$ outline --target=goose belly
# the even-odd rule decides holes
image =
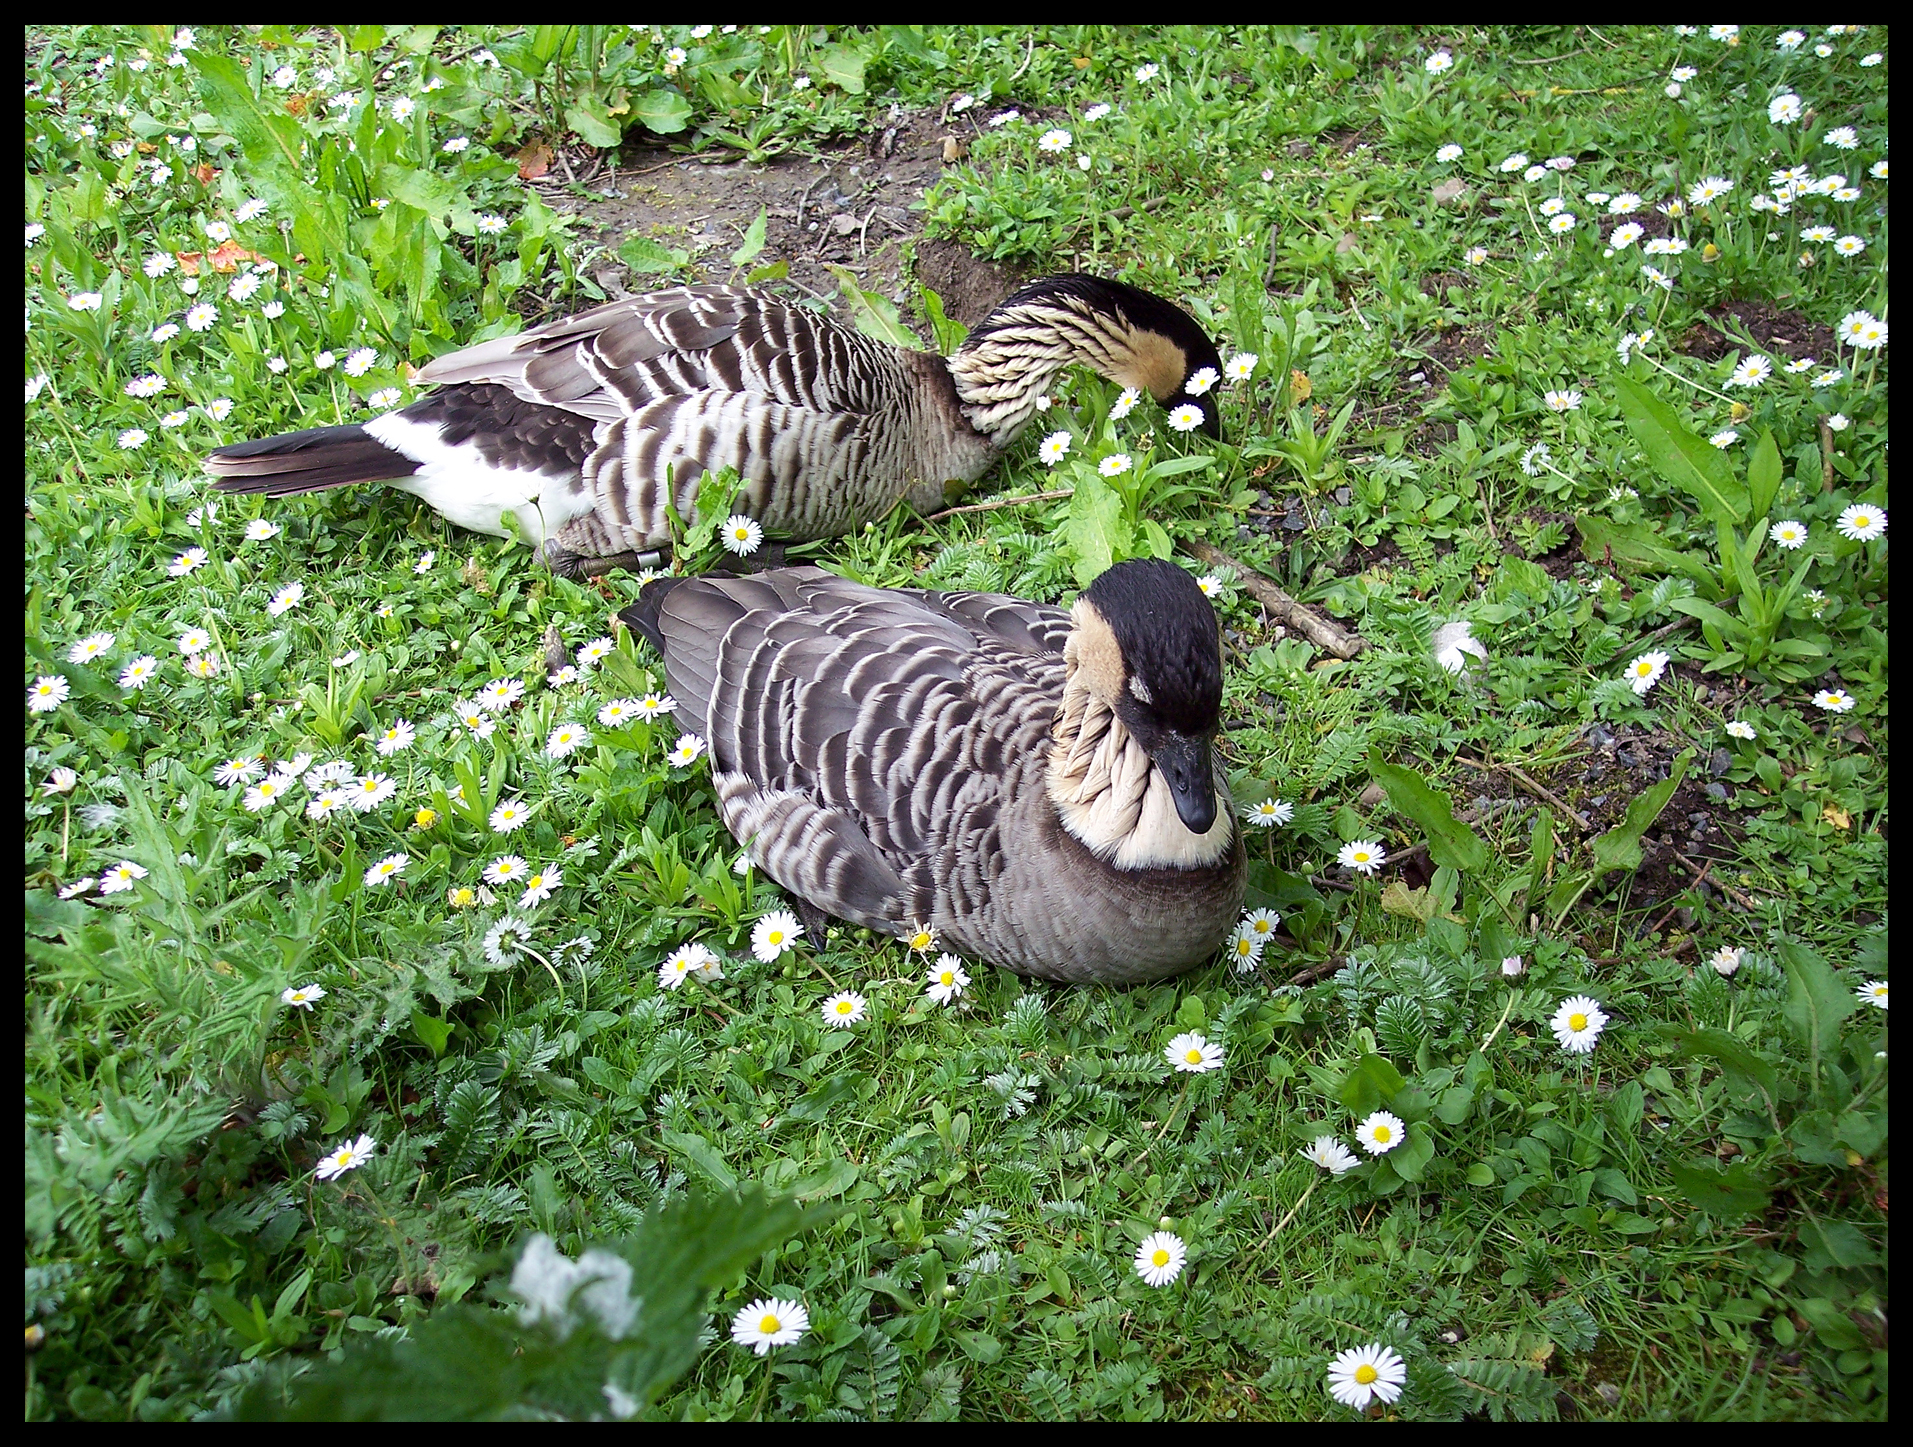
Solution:
[[[416,472],[390,484],[421,499],[449,521],[468,530],[500,537],[512,536],[502,520],[504,512],[512,511],[521,540],[534,547],[591,506],[580,476],[574,471],[563,474],[507,465],[486,458],[475,443],[446,444],[437,425],[410,420],[394,412],[363,424],[368,436],[419,464]]]

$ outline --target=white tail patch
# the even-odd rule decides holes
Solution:
[[[392,480],[391,485],[419,497],[450,522],[473,531],[500,537],[511,536],[502,521],[503,511],[512,510],[522,541],[535,547],[577,515],[591,510],[580,481],[488,463],[474,444],[447,445],[438,426],[390,413],[362,424],[367,436],[420,465],[415,475]]]

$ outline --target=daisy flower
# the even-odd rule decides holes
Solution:
[[[763,537],[763,529],[757,521],[744,515],[733,515],[724,523],[721,538],[722,545],[727,551],[740,556],[747,556],[755,552],[761,544]]]
[[[528,871],[528,865],[522,857],[515,855],[506,855],[495,858],[484,870],[482,877],[488,884],[501,885],[515,882],[525,877]]]
[[[470,144],[469,138],[461,135],[447,139],[441,146],[441,151],[446,154],[459,154],[466,150]]]
[[[821,1010],[823,1021],[827,1026],[838,1028],[849,1028],[864,1018],[867,1002],[864,996],[852,991],[844,991],[829,997],[822,1003]]]
[[[1343,845],[1338,854],[1338,863],[1349,870],[1371,876],[1378,871],[1383,861],[1384,852],[1379,841],[1365,839],[1352,841]]]
[[[587,730],[575,723],[565,723],[554,728],[549,735],[545,747],[546,756],[555,759],[564,759],[590,743],[592,737]]]
[[[1850,256],[1858,255],[1866,250],[1866,242],[1857,236],[1851,235],[1839,237],[1832,245],[1837,255]]]
[[[1200,1074],[1221,1068],[1224,1063],[1224,1051],[1221,1045],[1209,1042],[1199,1032],[1185,1032],[1174,1037],[1164,1049],[1164,1056],[1178,1072]]]
[[[1824,143],[1843,150],[1855,150],[1859,144],[1856,130],[1850,126],[1839,126],[1828,131],[1821,137]]]
[[[1156,78],[1160,72],[1160,66],[1152,62],[1138,67],[1134,73],[1136,81],[1140,83],[1146,83]]]
[[[1577,226],[1577,218],[1573,213],[1563,212],[1552,217],[1548,223],[1548,230],[1556,235],[1564,234]]]
[[[1265,943],[1273,938],[1275,930],[1279,927],[1282,917],[1278,912],[1267,909],[1247,910],[1239,924],[1238,929],[1252,934]]]
[[[1262,954],[1265,943],[1265,939],[1240,924],[1233,934],[1227,947],[1228,954],[1234,963],[1238,973],[1248,973],[1253,971]]]
[[[1440,146],[1435,154],[1436,161],[1440,163],[1449,163],[1460,158],[1463,154],[1463,147],[1454,143],[1448,143]]]
[[[1248,806],[1243,811],[1245,820],[1255,827],[1270,828],[1288,823],[1293,817],[1294,805],[1273,796]]]
[[[526,878],[526,888],[520,902],[521,907],[529,908],[541,903],[562,886],[562,871],[558,866],[552,865],[533,870]]]
[[[74,311],[89,312],[98,312],[103,304],[103,294],[95,292],[80,292],[71,295],[68,299],[68,307]]]
[[[1637,657],[1627,665],[1624,676],[1637,696],[1643,696],[1661,680],[1669,662],[1669,654],[1655,649]]]
[[[157,659],[150,655],[141,655],[130,662],[119,676],[119,685],[123,688],[138,690],[142,688],[156,676],[158,669]]]
[[[1477,246],[1468,249],[1463,256],[1464,262],[1471,266],[1478,266],[1486,262],[1490,254],[1485,247]]]
[[[947,1005],[962,995],[971,980],[956,955],[945,953],[938,956],[937,962],[928,972],[926,978],[926,996],[938,1005]]]
[[[1800,233],[1803,241],[1818,243],[1832,242],[1837,234],[1835,226],[1822,225],[1806,228]]]
[[[1234,381],[1246,381],[1251,377],[1260,361],[1259,354],[1244,352],[1234,355],[1225,364],[1224,371],[1228,378]]]
[[[248,758],[235,758],[225,762],[215,770],[214,779],[216,783],[229,787],[247,781],[260,771],[260,765],[256,759]]]
[[[63,900],[70,900],[86,893],[92,889],[98,882],[96,878],[88,876],[76,880],[58,890],[58,897]]]
[[[1579,409],[1582,401],[1582,392],[1572,389],[1551,389],[1543,393],[1543,402],[1551,410],[1557,412],[1565,412]]]
[[[1744,953],[1743,949],[1722,945],[1709,958],[1709,962],[1718,974],[1724,977],[1730,977],[1736,973],[1741,965]]]
[[[673,713],[677,705],[676,700],[670,695],[646,694],[636,705],[639,716],[647,721],[659,716]]]
[[[302,1009],[310,1013],[318,1000],[325,998],[327,992],[315,983],[304,987],[288,988],[281,993],[281,1003],[289,1007]]]
[[[1515,153],[1504,159],[1499,165],[1500,172],[1510,174],[1524,170],[1529,164],[1529,157],[1524,153]]]
[[[1342,1352],[1333,1359],[1328,1369],[1327,1388],[1335,1400],[1358,1411],[1364,1411],[1374,1399],[1388,1405],[1400,1397],[1406,1380],[1406,1364],[1398,1354],[1379,1342]]]
[[[390,756],[409,748],[416,739],[414,726],[407,720],[399,719],[379,735],[375,743],[375,751],[382,756]]]
[[[1808,530],[1804,524],[1796,520],[1788,519],[1775,524],[1770,531],[1770,537],[1777,547],[1788,551],[1800,549],[1808,541]]]
[[[1638,223],[1628,222],[1615,228],[1609,237],[1609,245],[1615,249],[1624,249],[1630,246],[1644,234],[1644,227]]]
[[[520,678],[493,679],[480,692],[477,698],[478,705],[490,714],[503,713],[515,705],[524,696],[525,684]]]
[[[355,777],[343,791],[348,802],[355,812],[365,813],[372,811],[395,795],[397,791],[397,783],[382,773]]]
[[[76,641],[69,650],[67,656],[69,663],[89,663],[109,651],[115,642],[115,636],[109,632],[98,632],[86,636]]]
[[[1202,425],[1204,418],[1202,410],[1194,405],[1185,403],[1171,410],[1167,419],[1170,427],[1177,432],[1186,433],[1193,431]]]
[[[1833,413],[1827,419],[1827,425],[1829,430],[1836,433],[1845,431],[1851,424],[1851,420],[1844,413]]]
[[[78,775],[74,769],[64,766],[59,766],[52,769],[48,778],[41,786],[41,791],[44,795],[53,796],[70,794],[77,787]]]
[[[1687,197],[1689,204],[1696,206],[1704,205],[1730,192],[1734,186],[1734,182],[1724,177],[1710,176],[1697,183],[1688,190]]]
[[[659,987],[675,991],[687,978],[703,975],[715,957],[712,951],[700,943],[691,942],[681,946],[660,964],[658,974]]]
[[[1885,1012],[1888,1008],[1888,981],[1876,980],[1866,982],[1855,990],[1856,996],[1863,1002],[1874,1006]]]
[[[1039,447],[1039,456],[1044,463],[1053,466],[1060,462],[1069,451],[1072,441],[1071,435],[1066,431],[1057,431],[1045,437]]]
[[[1104,478],[1113,478],[1129,472],[1133,465],[1131,457],[1124,453],[1117,453],[1103,459],[1098,463],[1098,471]]]
[[[362,1134],[355,1140],[343,1143],[318,1161],[315,1174],[319,1180],[331,1180],[363,1165],[375,1151],[376,1143],[371,1136]]]
[[[257,784],[247,789],[242,800],[243,806],[248,813],[262,812],[277,803],[292,786],[294,780],[288,775],[274,773],[268,775]]]
[[[607,637],[600,637],[581,646],[576,654],[579,667],[591,667],[616,650],[613,640]]]
[[[394,853],[378,861],[366,870],[363,881],[366,888],[380,887],[393,878],[401,875],[409,864],[409,856],[403,853]]]
[[[802,928],[793,913],[779,910],[761,917],[753,927],[751,942],[752,952],[759,961],[767,964],[774,963],[784,953],[794,948]]]
[[[144,867],[131,860],[122,860],[104,872],[100,879],[100,893],[112,894],[132,889],[136,881],[147,876],[148,872]]]
[[[53,711],[68,699],[70,688],[69,682],[63,675],[38,676],[35,683],[27,689],[27,706],[31,712],[44,713]]]
[[[1039,149],[1049,153],[1059,153],[1068,149],[1072,141],[1071,133],[1064,129],[1054,128],[1044,132],[1038,141]]]
[[[1740,720],[1734,720],[1726,724],[1725,732],[1731,737],[1745,741],[1753,741],[1757,736],[1756,731],[1752,725]]]
[[[638,716],[636,700],[625,698],[609,700],[598,710],[597,719],[601,725],[615,728],[636,720]]]
[[[435,550],[426,550],[416,561],[413,566],[414,575],[422,576],[430,572],[436,561]]]
[[[1215,368],[1205,366],[1192,373],[1185,382],[1183,390],[1188,396],[1199,396],[1206,394],[1221,380],[1220,375]]]
[[[520,828],[529,819],[530,811],[521,799],[512,799],[499,803],[489,816],[489,825],[496,834],[508,834]]]
[[[1609,1018],[1594,999],[1584,996],[1575,996],[1563,1001],[1550,1021],[1550,1026],[1561,1048],[1571,1053],[1584,1054],[1592,1052]]]
[[[277,524],[265,519],[254,519],[248,523],[244,532],[245,539],[249,541],[265,541],[278,534],[281,530]]]
[[[1732,428],[1726,428],[1711,435],[1708,439],[1709,443],[1719,449],[1725,449],[1734,445],[1739,439],[1738,431]]]
[[[1790,125],[1799,119],[1804,108],[1798,96],[1791,92],[1783,92],[1769,101],[1768,112],[1770,123],[1777,125]]]
[[[1517,978],[1526,972],[1526,966],[1521,956],[1517,955],[1502,958],[1500,967],[1501,973],[1505,978]]]
[[[1434,75],[1442,73],[1452,68],[1454,64],[1452,53],[1445,49],[1436,51],[1424,61],[1424,68],[1427,73]]]
[[[1109,104],[1099,102],[1087,107],[1083,114],[1084,122],[1091,123],[1100,120],[1111,113],[1112,108]]]
[[[269,615],[277,617],[296,607],[303,599],[305,592],[303,583],[296,581],[278,590],[267,604],[266,609]]]
[[[402,398],[399,389],[395,387],[387,387],[376,390],[367,397],[368,406],[377,409],[385,409],[393,406]]]
[[[240,224],[246,224],[266,214],[269,205],[264,199],[255,197],[249,199],[240,205],[234,213],[235,221]]]
[[[455,704],[453,711],[458,720],[476,737],[482,739],[490,738],[495,729],[495,722],[477,701],[463,700]]]
[[[1810,385],[1816,388],[1824,388],[1833,386],[1843,380],[1844,372],[1838,368],[1826,370],[1816,375],[1812,380]]]
[[[675,767],[687,768],[694,764],[704,751],[706,742],[696,733],[685,733],[680,736],[674,747],[666,756],[668,762]]]
[[[1187,1259],[1186,1245],[1180,1237],[1168,1231],[1158,1231],[1144,1238],[1138,1247],[1134,1260],[1134,1271],[1149,1286],[1159,1288],[1173,1283],[1181,1274]]]
[[[793,1344],[805,1335],[810,1325],[806,1308],[798,1301],[773,1298],[762,1298],[751,1302],[736,1313],[731,1322],[731,1337],[736,1344],[749,1348],[761,1357],[767,1355],[772,1347]]]
[[[210,329],[219,319],[218,309],[211,303],[202,301],[196,304],[186,313],[185,324],[188,329],[196,333],[203,333]]]
[[[1873,540],[1883,535],[1887,528],[1887,515],[1885,510],[1862,504],[1856,504],[1845,509],[1837,516],[1836,527],[1841,535],[1851,540],[1864,542]]]
[[[126,396],[137,398],[149,398],[157,395],[166,388],[166,379],[158,374],[145,374],[131,379],[125,383],[123,390]]]
[[[1760,386],[1773,372],[1772,362],[1765,355],[1755,354],[1744,359],[1736,366],[1727,382],[1728,387],[1750,388]]]
[[[1850,711],[1856,706],[1856,700],[1843,689],[1820,690],[1813,697],[1814,704],[1826,711],[1838,714]]]
[[[176,259],[171,253],[160,252],[148,256],[142,264],[143,271],[149,278],[157,279],[174,270],[177,265]],[[174,328],[173,335],[177,335],[177,328]]]
[[[1141,395],[1138,389],[1126,386],[1121,392],[1111,408],[1109,415],[1111,420],[1121,420],[1129,415],[1139,403]]]
[[[1316,1138],[1302,1154],[1313,1163],[1335,1176],[1339,1176],[1355,1168],[1360,1160],[1334,1135],[1323,1135]]]
[[[1380,1156],[1396,1148],[1405,1137],[1405,1125],[1397,1116],[1385,1111],[1376,1111],[1369,1115],[1354,1131],[1358,1142],[1370,1155]]]

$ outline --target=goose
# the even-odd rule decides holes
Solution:
[[[1165,560],[1132,560],[1110,567],[1065,610],[996,594],[873,588],[806,565],[746,575],[655,578],[620,616],[659,649],[680,719],[707,741],[719,813],[755,865],[794,896],[815,940],[826,916],[905,938],[927,927],[943,947],[1031,976],[1080,983],[1136,983],[1176,974],[1210,958],[1234,928],[1244,895],[1245,849],[1212,759],[1222,692],[1219,629],[1212,605],[1189,574]]]
[[[699,478],[729,465],[744,479],[737,507],[774,535],[799,540],[846,535],[905,501],[927,514],[981,476],[1032,419],[1061,368],[1080,362],[1127,389],[1194,407],[1208,436],[1222,436],[1213,385],[1222,367],[1216,346],[1191,316],[1161,297],[1118,281],[1070,273],[1037,280],[1005,299],[949,358],[893,346],[757,289],[691,285],[629,298],[435,359],[417,375],[436,389],[412,405],[359,424],[318,428],[217,448],[205,462],[221,491],[282,496],[380,479],[420,498],[455,525],[508,537],[504,514],[560,575],[578,577],[652,565],[672,540],[674,523],[693,519]]]

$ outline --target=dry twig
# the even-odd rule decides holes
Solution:
[[[1192,557],[1211,567],[1227,567],[1237,574],[1246,589],[1275,617],[1339,659],[1352,659],[1369,645],[1366,640],[1349,632],[1292,597],[1267,577],[1207,543],[1187,542],[1182,545]]]

